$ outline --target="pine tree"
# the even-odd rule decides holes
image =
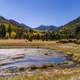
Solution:
[[[9,38],[11,38],[11,34],[12,30],[11,29],[11,25],[9,25],[8,30],[9,34]]]
[[[1,38],[5,38],[6,33],[5,26],[4,24],[1,24],[1,29],[0,34],[1,32]]]

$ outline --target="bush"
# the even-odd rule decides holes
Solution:
[[[20,70],[18,71],[22,72],[26,70],[26,68],[24,67],[22,67],[18,69]]]
[[[80,44],[80,40],[76,40],[75,42],[76,44]]]
[[[75,39],[63,39],[61,40],[60,40],[56,43],[76,43],[78,41]],[[80,41],[79,40],[79,42],[80,42]]]
[[[30,67],[30,70],[34,70],[38,69],[38,67],[34,65]]]
[[[56,43],[64,43],[62,44],[67,43],[70,42],[66,39],[63,39],[61,40],[60,40]]]

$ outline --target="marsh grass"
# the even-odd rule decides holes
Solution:
[[[13,77],[14,76],[4,77],[0,78],[0,80],[80,80],[80,67],[79,67],[80,65],[78,64],[78,67],[70,68],[64,68],[64,66],[69,65],[73,65],[74,63],[74,61],[68,61],[70,62],[65,62],[63,65],[63,62],[61,66],[61,64],[56,64],[54,65],[50,64],[39,67],[34,66],[31,68],[32,72],[31,73],[27,73],[27,72],[22,73],[25,69],[21,69],[21,72],[20,71],[19,75],[17,75]],[[78,44],[72,43],[70,40],[70,43],[63,44],[61,43],[55,43],[58,41],[43,41],[45,42],[40,41],[36,41],[28,42],[24,40],[0,40],[0,45],[2,49],[2,47],[5,48],[3,47],[9,48],[14,47],[12,48],[20,47],[18,48],[23,47],[29,47],[33,48],[31,47],[35,48],[33,47],[40,48],[38,47],[44,48],[48,48],[54,50],[61,51],[59,52],[64,52],[66,56],[67,55],[71,55],[73,54],[72,58],[74,59],[72,60],[78,61],[76,60],[80,60],[80,45]],[[35,71],[40,70],[37,72]],[[51,70],[48,69],[52,68],[51,69]],[[56,69],[53,69],[54,68]]]
[[[45,71],[41,72],[42,71],[36,72],[35,73],[33,72],[32,74],[24,73],[23,74],[21,73],[18,75],[14,77],[7,77],[3,78],[5,77],[1,78],[0,79],[1,80],[79,80],[80,78],[80,68],[76,68],[72,69],[63,69],[65,70],[62,69],[58,70],[54,69],[56,70],[52,70],[49,72]]]

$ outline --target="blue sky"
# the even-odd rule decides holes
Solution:
[[[25,23],[25,24],[30,26],[32,27],[36,27],[40,25],[51,25],[60,26],[74,19],[79,16],[80,16],[80,0],[0,0],[0,16],[3,16],[9,19],[13,19],[21,23]]]

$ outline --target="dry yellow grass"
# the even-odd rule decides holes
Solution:
[[[63,43],[56,43],[56,41],[43,41],[45,42],[41,41],[36,41],[36,40],[31,42],[24,40],[20,40],[16,39],[18,40],[0,40],[0,47],[4,47],[2,48],[6,47],[10,47],[8,48],[13,47],[38,47],[47,48],[59,51],[62,51],[66,53],[70,53],[77,54],[75,53],[79,54],[80,52],[80,45],[79,44],[69,43],[61,44]],[[28,77],[28,74],[24,73],[26,74],[23,74],[23,77],[21,76],[22,74],[20,76],[16,76],[13,78],[14,77],[10,78],[7,78],[6,80],[54,80],[52,79],[57,80],[79,80],[80,78],[80,68],[76,68],[78,67],[69,69],[68,68],[66,69],[59,70],[61,69],[53,71],[51,69],[51,71],[47,73],[45,72],[47,71],[43,72],[38,73],[40,72],[30,75],[32,76]],[[5,79],[6,78],[0,78],[0,80],[5,80]]]
[[[23,40],[15,39],[10,39],[8,40],[0,40],[0,47],[6,47],[4,46],[9,47],[37,47],[48,48],[57,50],[66,51],[72,51],[72,50],[77,48],[80,46],[78,44],[70,43],[63,44],[61,43],[56,43],[56,41],[43,41],[35,40],[31,42],[30,42],[26,40],[25,40],[21,39]]]
[[[80,55],[79,52],[80,54],[80,45],[79,44],[71,43],[64,43],[66,44],[60,43],[55,43],[58,41],[45,41],[35,40],[31,42],[30,42],[26,40],[20,39],[22,40],[16,39],[10,39],[6,40],[0,40],[0,48],[21,48],[26,47],[31,48],[29,47],[37,48],[41,47],[39,48],[47,48],[58,51],[61,51],[67,54],[67,53],[71,53]]]
[[[8,46],[12,47],[10,46],[15,47],[48,47],[49,45],[53,45],[57,42],[53,41],[46,41],[42,42],[44,41],[39,41],[35,40],[31,42],[30,42],[26,40],[25,40],[21,39],[23,40],[16,39],[12,40],[14,39],[10,39],[8,40],[0,40],[0,47],[7,47],[5,46],[10,47]]]

